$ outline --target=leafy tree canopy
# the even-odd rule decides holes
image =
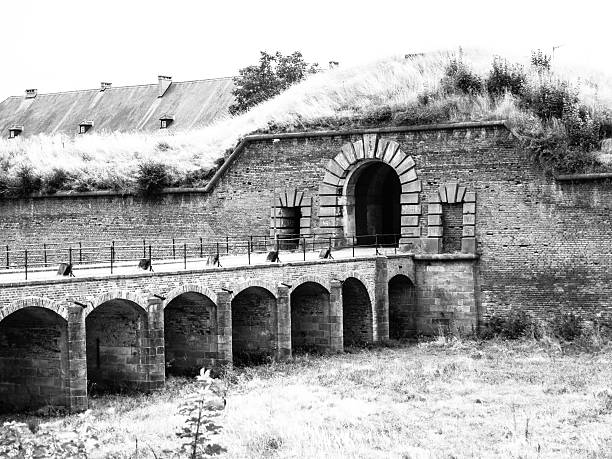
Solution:
[[[234,78],[235,88],[233,92],[236,99],[235,103],[229,108],[231,114],[239,114],[260,103],[284,91],[291,85],[305,78],[307,75],[318,71],[318,64],[307,63],[299,50],[286,56],[277,51],[274,55],[261,50],[260,62],[256,65],[248,66],[240,70],[238,76]]]

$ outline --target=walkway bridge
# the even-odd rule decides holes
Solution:
[[[167,374],[193,374],[200,368],[287,358],[297,351],[329,353],[341,352],[345,346],[415,335],[429,311],[440,305],[441,289],[446,289],[454,304],[462,303],[453,320],[472,326],[477,315],[474,300],[474,273],[477,257],[463,254],[418,256],[398,253],[392,248],[351,247],[334,250],[331,258],[320,258],[317,245],[307,250],[300,246],[290,252],[281,250],[280,262],[265,262],[267,252],[254,250],[249,242],[248,252],[230,251],[219,257],[221,266],[212,266],[206,257],[188,257],[186,248],[182,259],[172,258],[153,262],[153,271],[138,270],[135,263],[111,258],[112,272],[109,265],[94,262],[74,267],[75,277],[59,276],[44,266],[30,267],[26,281],[26,270],[12,267],[0,275],[0,407],[2,411],[27,409],[46,405],[64,406],[73,411],[87,409],[87,390],[152,390],[162,387]],[[449,325],[443,320],[437,325]]]

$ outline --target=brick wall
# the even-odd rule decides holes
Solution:
[[[357,345],[373,341],[372,315],[372,305],[370,301],[365,287],[362,282],[357,279],[351,277],[344,281],[342,288],[343,310],[343,333],[345,345]]]
[[[402,215],[402,222],[418,224],[418,234],[427,241],[429,199],[442,185],[457,182],[476,195],[475,218],[475,228],[470,223],[462,229],[475,232],[480,259],[477,282],[484,316],[507,313],[511,308],[521,308],[540,318],[547,318],[563,309],[586,315],[602,312],[608,318],[612,316],[612,276],[609,267],[612,263],[609,242],[612,238],[612,187],[609,182],[562,183],[543,176],[507,129],[499,124],[469,127],[381,132],[378,138],[398,143],[402,151],[413,158],[421,189],[415,203],[406,204],[408,215]],[[0,229],[7,242],[87,238],[96,239],[189,236],[214,233],[244,233],[269,234],[270,209],[274,195],[286,197],[285,190],[297,190],[313,202],[302,233],[321,231],[321,213],[335,212],[335,208],[321,207],[319,188],[325,175],[325,166],[350,142],[359,142],[364,137],[359,132],[325,136],[281,137],[273,146],[271,138],[250,141],[209,194],[167,195],[157,201],[128,197],[51,198],[0,202]]]
[[[210,368],[215,360],[219,358],[218,352],[217,333],[216,306],[211,300],[202,294],[191,292],[186,292],[171,301],[164,310],[164,338],[167,374],[195,376],[203,366]]]
[[[390,279],[388,288],[389,292],[389,337],[392,339],[400,339],[415,338],[417,335],[417,317],[418,312],[417,307],[416,290],[414,285],[407,276],[399,274]]]
[[[326,352],[331,344],[330,340],[329,325],[329,312],[330,302],[329,293],[319,284],[312,282],[307,282],[297,287],[291,294],[291,337],[292,347],[294,350]]]
[[[67,406],[68,355],[67,346],[67,323],[55,313],[41,308],[31,308],[18,311],[0,323],[0,412],[25,409],[48,405],[57,406]]]
[[[121,300],[110,300],[97,308],[86,318],[86,337],[87,369],[88,379],[93,385],[93,389],[103,391],[109,390],[136,389],[143,387],[146,381],[143,369],[148,361],[143,341],[147,336],[147,320],[146,313],[137,306]]]

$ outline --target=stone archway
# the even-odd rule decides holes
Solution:
[[[185,291],[166,302],[164,310],[164,335],[166,374],[190,376],[196,376],[202,367],[210,368],[214,366],[218,356],[218,332],[217,307],[211,298],[199,292],[193,291]]]
[[[355,219],[359,213],[355,193],[359,188],[359,177],[365,172],[374,175],[374,181],[384,182],[384,176],[389,170],[382,166],[373,164],[384,164],[394,171],[399,183],[398,201],[394,205],[399,207],[399,226],[396,222],[386,225],[391,228],[398,228],[401,235],[399,243],[409,243],[420,237],[420,223],[421,207],[419,203],[419,194],[421,190],[421,183],[418,179],[413,158],[402,151],[396,141],[378,138],[378,134],[363,134],[359,140],[345,144],[337,155],[327,163],[323,180],[319,188],[319,225],[321,230],[349,240],[359,235],[359,218]],[[382,193],[377,191],[369,195],[373,209],[372,217],[384,207],[381,200],[374,195]],[[397,219],[392,211],[387,213],[390,220]],[[384,190],[385,183],[381,183],[377,190]],[[365,180],[363,188],[368,188],[369,181]],[[366,209],[368,200],[366,191]],[[366,229],[368,225],[366,216]],[[393,184],[390,188],[397,187]],[[381,223],[381,228],[386,226]]]
[[[15,310],[0,320],[0,395],[0,412],[19,411],[38,408],[42,406],[68,407],[70,403],[67,396],[70,384],[70,373],[68,357],[68,330],[67,321],[56,312],[46,307],[34,306],[26,306]]]

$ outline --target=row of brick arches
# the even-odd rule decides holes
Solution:
[[[84,333],[79,334],[72,322],[53,310],[40,306],[25,306],[5,316],[0,322],[0,411],[20,410],[46,405],[67,406],[69,398],[97,391],[148,390],[162,385],[166,375],[192,375],[204,366],[208,367],[231,360],[238,365],[259,363],[282,355],[283,342],[289,342],[290,352],[340,352],[343,347],[361,345],[373,341],[375,324],[371,296],[363,282],[355,277],[347,277],[336,291],[314,281],[303,282],[291,290],[287,308],[282,298],[263,286],[249,286],[235,294],[230,302],[231,325],[219,312],[220,308],[211,297],[201,292],[186,291],[167,301],[157,319],[134,300],[122,298],[111,298],[101,303],[84,317]],[[389,282],[389,318],[392,338],[405,338],[414,333],[414,286],[407,277],[398,275]],[[227,348],[228,335],[231,336],[229,355],[221,350]],[[80,378],[87,381],[87,385],[74,383]],[[163,315],[163,324],[156,323]],[[79,339],[84,340],[84,345],[77,344]]]

